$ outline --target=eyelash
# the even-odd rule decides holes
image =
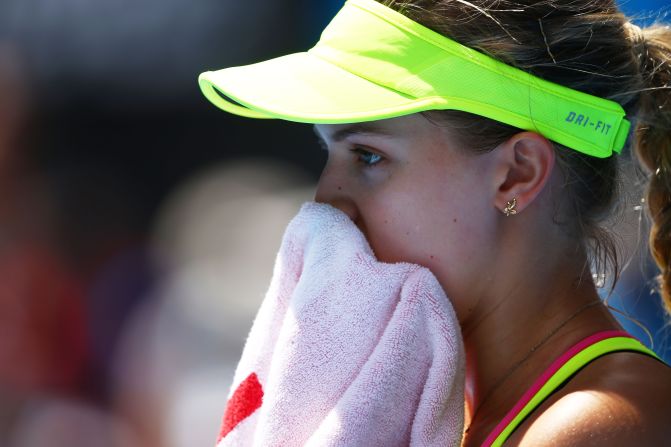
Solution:
[[[357,161],[362,164],[366,167],[373,167],[385,159],[380,155],[362,148],[354,148],[350,151],[357,156]],[[374,161],[367,160],[367,158],[373,158]]]
[[[356,161],[362,164],[366,168],[371,168],[375,166],[385,160],[384,157],[376,153],[360,147],[355,147],[349,150],[356,156]],[[328,152],[328,147],[326,143],[320,138],[318,141],[319,146],[323,151]],[[373,161],[367,160],[367,158],[373,158]]]

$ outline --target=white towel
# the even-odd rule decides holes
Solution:
[[[458,322],[452,307],[440,285],[428,269],[407,263],[390,264],[377,261],[364,236],[345,214],[328,205],[307,202],[288,226],[276,262],[271,284],[254,322],[236,371],[217,447],[240,446],[459,446],[462,438],[464,410],[464,349]]]

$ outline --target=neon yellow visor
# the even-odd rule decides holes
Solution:
[[[536,132],[551,140],[592,156],[604,158],[621,151],[626,142],[630,127],[623,109],[618,103],[581,92],[541,79],[462,45],[411,20],[407,17],[373,0],[348,0],[323,33],[318,44],[307,52],[293,54],[255,64],[202,73],[199,78],[200,88],[210,101],[225,111],[251,118],[276,118],[298,122],[321,124],[337,124],[379,120],[430,110],[458,110],[473,113],[525,130]]]

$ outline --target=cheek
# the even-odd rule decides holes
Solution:
[[[483,259],[487,257],[490,231],[491,210],[483,205],[484,201],[474,197],[469,188],[450,185],[446,187],[436,187],[436,182],[428,182],[424,185],[418,185],[416,189],[404,188],[370,203],[364,207],[367,211],[363,220],[365,226],[364,231],[378,258],[384,262],[410,262],[425,266],[433,272],[446,290],[461,290],[462,284],[477,279]]]
[[[446,253],[451,250],[468,253],[467,247],[472,241],[474,213],[466,207],[456,206],[462,203],[451,200],[445,200],[430,194],[410,194],[406,192],[394,194],[392,200],[381,202],[368,206],[363,221],[365,227],[364,231],[376,253],[381,260],[388,262],[408,261],[425,265],[435,262],[445,257]]]

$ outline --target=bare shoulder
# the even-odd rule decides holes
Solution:
[[[599,358],[576,375],[564,388],[560,390],[535,411],[533,416],[523,423],[505,445],[510,446],[528,447],[551,446],[555,447],[570,446],[606,446],[611,447],[626,446],[671,445],[671,424],[667,421],[671,411],[671,368],[649,357],[632,353],[618,353]]]

